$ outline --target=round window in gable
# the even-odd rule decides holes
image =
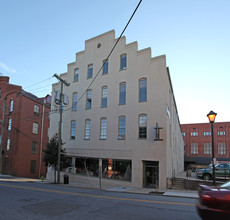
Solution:
[[[100,48],[101,47],[101,43],[98,43],[97,46],[97,48]]]

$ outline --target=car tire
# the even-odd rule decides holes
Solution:
[[[204,174],[203,177],[204,180],[211,180],[212,178],[210,174]]]

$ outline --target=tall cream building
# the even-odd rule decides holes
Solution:
[[[151,58],[151,47],[139,51],[137,42],[126,44],[126,38],[122,37],[108,60],[106,59],[116,42],[114,30],[108,32],[88,40],[85,43],[85,50],[77,53],[75,62],[68,64],[68,71],[59,76],[71,84],[63,87],[63,94],[70,100],[63,108],[63,115],[62,138],[67,154],[70,159],[68,168],[62,171],[61,176],[68,171],[70,180],[93,185],[98,184],[109,186],[124,186],[147,187],[164,189],[170,186],[172,179],[176,173],[183,171],[184,163],[184,144],[181,132],[179,119],[168,68],[167,68],[165,55]],[[51,114],[49,137],[51,138],[58,131],[59,113]],[[60,89],[60,83],[55,83],[53,87],[53,96],[58,100]],[[51,111],[59,108],[54,99]],[[47,178],[53,178],[52,172],[49,168]]]

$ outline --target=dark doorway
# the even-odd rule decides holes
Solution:
[[[143,183],[144,187],[149,188],[158,188],[159,180],[159,161],[143,161],[143,169],[144,167],[143,174],[143,179],[144,179]]]
[[[8,172],[8,157],[5,157],[4,171],[5,174],[9,173]]]

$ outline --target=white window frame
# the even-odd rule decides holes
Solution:
[[[126,70],[127,68],[127,55],[125,52],[124,54],[120,55],[120,70]]]
[[[126,138],[126,116],[120,116],[118,119],[118,140],[125,140]],[[125,121],[122,121],[123,120]]]
[[[8,125],[8,131],[11,131],[12,127],[12,118],[9,118]]]
[[[103,68],[102,75],[107,75],[108,73],[108,63],[109,65],[108,60],[109,59],[103,61]]]
[[[107,138],[107,118],[104,117],[100,119],[100,139],[102,140],[106,140]]]
[[[227,151],[226,153],[226,146],[225,142],[219,142],[218,145],[218,154],[221,155],[226,155]]]
[[[79,68],[76,68],[74,71],[74,82],[78,82],[79,80]]]
[[[108,97],[108,87],[107,86],[103,86],[101,92],[102,90],[101,95],[101,107],[103,108],[107,107]]]
[[[191,132],[191,136],[198,136],[198,132]]]
[[[87,89],[86,98],[86,109],[91,109],[92,107],[92,91],[90,88],[88,91]]]
[[[147,78],[143,78],[139,79],[139,102],[146,102],[147,100]]]
[[[87,75],[87,79],[89,79],[93,78],[93,64],[89,64],[88,66]]]
[[[86,119],[85,122],[85,130],[84,139],[86,140],[90,140],[91,128],[91,120],[90,119]]]
[[[7,146],[6,144],[7,147],[6,148],[8,152],[10,149],[10,138],[7,138]]]
[[[119,85],[119,105],[125,105],[126,103],[126,82],[121,82]]]
[[[33,126],[32,133],[34,134],[38,134],[38,123],[37,122],[33,122]]]
[[[10,112],[13,112],[14,100],[12,98],[10,101]]]
[[[76,138],[76,120],[72,120],[71,123],[70,137],[70,139],[75,140]]]
[[[191,154],[198,154],[198,143],[191,143]]]
[[[40,115],[39,114],[40,107],[38,105],[34,105],[34,114]]]
[[[72,111],[77,111],[77,105],[78,93],[76,92],[73,93],[72,107]]]
[[[147,114],[140,114],[138,118],[138,138],[141,139],[147,139],[147,123],[148,117],[147,119]]]
[[[207,142],[205,143],[204,144],[204,154],[206,155],[210,155],[212,152],[211,143]]]

